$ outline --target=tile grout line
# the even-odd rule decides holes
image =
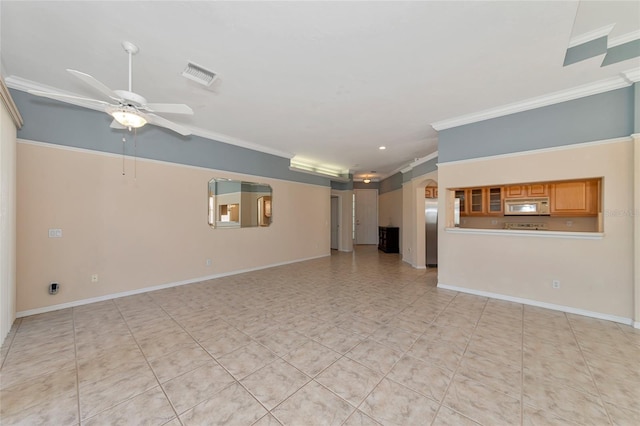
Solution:
[[[427,331],[423,331],[409,347],[402,355],[394,364],[372,388],[365,396],[355,409],[345,421],[346,422],[349,418],[355,411],[359,410],[362,405],[366,400],[388,375],[402,358],[408,353],[415,344]],[[451,304],[455,298],[459,293],[458,293],[448,301],[444,308],[439,312],[429,324],[433,324],[437,319],[447,308]],[[438,413],[442,403],[442,401],[433,401],[439,404],[438,408],[435,413],[432,422],[434,421]],[[398,383],[399,385],[404,387],[410,390],[415,392],[414,390],[407,387],[403,385]],[[396,316],[406,309],[410,304],[402,310],[396,314]],[[444,395],[443,393],[443,399],[446,394],[446,390]],[[433,400],[431,397],[427,399]],[[392,380],[395,384],[396,382]],[[453,380],[453,374],[452,377]]]
[[[468,347],[470,343],[477,328],[481,318],[485,311],[488,304],[489,298],[485,298],[485,302],[481,312],[466,343],[465,348],[459,361],[453,373],[450,381],[443,395],[441,403],[436,414],[437,415],[442,407],[442,406],[452,384],[453,383],[464,358],[467,353]],[[477,423],[480,424],[480,422],[456,410],[451,407],[446,407],[467,418],[468,418]],[[435,416],[432,422],[432,426],[435,420]],[[460,293],[456,294],[456,298],[457,297]]]
[[[295,392],[275,406],[274,405],[273,411],[279,406],[292,397],[298,392],[305,386],[312,381],[325,389],[346,403],[350,406],[354,407],[354,409],[341,424],[345,424],[353,415],[357,411],[362,404],[381,382],[386,378],[389,373],[406,353],[415,343],[424,332],[411,344],[407,350],[402,352],[402,355],[383,377],[377,382],[357,406],[355,406],[341,396],[336,393],[335,392],[316,380],[318,376],[335,364],[341,359],[346,358],[364,367],[373,371],[374,370],[358,361],[347,356],[346,354],[351,350],[355,348],[365,340],[372,336],[377,330],[385,326],[388,326],[388,322],[384,323],[373,331],[368,333],[359,343],[355,345],[343,354],[339,352],[341,356],[332,362],[313,376],[310,381],[306,383],[302,386]],[[316,341],[316,340],[305,335],[305,336],[316,343],[328,348],[320,342]],[[396,313],[396,316],[413,303],[415,300],[413,302],[409,303],[403,309]],[[277,416],[270,411],[270,414],[274,416],[278,420]],[[335,327],[343,329],[343,328],[339,326],[333,326]],[[374,339],[372,339],[376,342],[382,344]],[[351,330],[344,329],[345,330],[354,332]],[[452,298],[447,305],[453,300]],[[417,300],[421,295],[415,299]],[[298,367],[292,366],[296,369]],[[369,318],[363,317],[361,317],[367,319]],[[390,347],[386,345],[382,346]],[[306,375],[303,371],[302,373]],[[402,386],[402,384],[398,384]],[[330,348],[329,349],[334,350]]]
[[[570,319],[566,313],[564,313],[572,333],[580,351],[583,360],[589,372],[590,377],[598,394],[598,398],[601,403],[604,410],[611,425],[615,424],[612,419],[601,392],[593,373],[584,353],[582,346],[577,336],[573,325]]]
[[[134,340],[152,374],[153,374],[158,384],[159,389],[160,388],[172,409],[175,415],[175,418],[179,421],[181,425],[183,424],[179,417],[177,412],[173,404],[167,395],[157,375],[153,369],[146,355],[142,349],[129,324],[122,312],[119,305],[114,301],[115,306],[123,320],[131,336]],[[146,389],[145,391],[131,397],[125,400],[113,405],[111,408],[131,400],[147,391]],[[154,304],[158,305],[156,301],[152,299]],[[100,413],[96,413],[97,416]]]
[[[223,365],[201,345],[199,341],[192,336],[180,323],[159,304],[158,305],[159,307],[191,337],[192,337],[197,344],[215,360],[218,365],[222,368],[233,378],[235,382],[251,395],[268,413],[264,415],[270,415],[277,419],[277,416],[271,412],[281,405],[302,389],[306,385],[313,381],[323,387],[323,385],[315,380],[316,377],[346,355],[336,351],[308,336],[303,334],[302,335],[309,340],[340,354],[341,356],[332,362],[315,375],[314,376],[310,376],[292,364],[288,362],[281,356],[257,340],[252,336],[248,334],[234,325],[229,323],[225,319],[223,321],[241,333],[249,337],[251,341],[263,347],[276,356],[277,358],[254,371],[248,374],[245,378],[265,367],[274,363],[279,359],[291,366],[304,375],[310,378],[308,381],[294,392],[282,401],[281,401],[270,410],[259,401],[252,392]],[[192,409],[207,401],[202,401],[189,409]],[[215,393],[217,393],[229,387],[229,385]],[[332,325],[333,328],[342,328],[336,325]],[[237,350],[248,345],[248,344],[236,349]],[[331,389],[326,389],[331,392],[335,394]],[[338,395],[337,395],[341,400],[345,400]],[[360,342],[353,346],[356,347]],[[275,321],[279,324],[282,324],[278,321]],[[269,313],[268,309],[265,313]],[[287,354],[291,352],[290,350]]]
[[[404,350],[401,357],[394,364],[387,373],[383,374],[381,378],[364,397],[360,403],[355,406],[332,390],[316,380],[317,377],[341,359],[346,358],[362,366],[375,372],[371,367],[365,365],[358,361],[347,356],[347,353],[352,350],[375,333],[375,331],[369,333],[366,337],[347,351],[339,358],[314,376],[313,381],[339,398],[354,408],[354,409],[341,424],[344,425],[359,408],[374,390],[379,386],[389,373],[406,353]],[[388,348],[389,346],[383,344],[373,339],[372,340]],[[377,330],[389,324],[385,323],[376,329]]]
[[[76,383],[76,395],[77,407],[78,421],[78,425],[82,424],[81,410],[80,399],[80,381],[79,372],[78,353],[77,349],[76,328],[76,318],[75,320],[76,313],[76,309],[71,307],[72,325],[73,329],[74,347],[74,359],[75,363]]]
[[[155,304],[166,314],[188,335],[193,339],[195,343],[211,357],[216,363],[219,366],[232,377],[235,383],[240,386],[255,400],[268,412],[265,415],[271,414],[270,410],[249,391],[243,383],[238,379],[221,363],[217,359],[217,358],[207,351],[195,337],[160,304],[152,298]],[[270,349],[256,340],[251,336],[245,333],[233,325],[222,319],[226,323],[240,332],[246,335],[254,342],[264,347],[276,356],[276,359],[282,359],[281,357]],[[161,384],[160,386],[172,407],[180,423],[183,424],[176,410]],[[189,411],[211,399],[211,398],[202,401],[185,411],[185,412]],[[233,385],[233,382],[215,392],[217,394]],[[275,362],[277,360],[274,360],[261,367],[256,371],[269,365]],[[245,376],[246,377],[256,372],[254,371]],[[195,369],[188,371],[190,372],[200,367],[196,367]],[[239,349],[248,345],[248,344],[240,347]],[[188,372],[186,372],[181,375],[188,374]],[[264,417],[263,415],[257,421]],[[232,351],[228,353],[234,352]]]
[[[12,333],[10,341],[8,345],[6,354],[2,360],[2,362],[0,365],[0,371],[1,371],[11,351],[13,344],[13,343],[22,324],[22,317],[17,320],[18,323],[14,332]]]
[[[520,425],[524,425],[524,410],[525,406],[524,401],[525,371],[525,347],[524,343],[525,337],[525,306],[522,304],[520,304],[522,313],[521,314],[522,323],[521,330],[521,374],[520,393],[521,421]]]
[[[128,343],[131,350],[137,347],[141,351],[140,343],[144,343],[148,353],[151,356],[147,357],[144,352],[141,352],[145,359],[146,364],[151,370],[159,384],[159,376],[168,377],[173,374],[167,373],[176,371],[181,372],[173,378],[184,375],[200,367],[192,368],[191,363],[206,362],[209,363],[208,359],[211,357],[221,368],[219,374],[225,371],[230,375],[228,383],[231,386],[238,383],[237,392],[241,393],[245,391],[257,399],[247,387],[240,383],[240,374],[237,379],[229,371],[217,361],[219,360],[209,352],[205,350],[208,355],[206,358],[203,353],[201,357],[198,348],[204,349],[203,345],[211,342],[210,346],[214,352],[221,346],[214,343],[219,338],[213,335],[213,330],[224,329],[223,324],[228,324],[230,330],[239,330],[238,332],[248,336],[251,342],[255,342],[258,346],[274,354],[273,360],[255,370],[269,366],[273,362],[280,363],[286,363],[287,366],[294,367],[290,371],[288,367],[283,371],[292,373],[290,377],[296,377],[296,380],[290,381],[287,379],[286,382],[296,384],[295,386],[287,387],[287,394],[293,389],[293,393],[274,406],[272,410],[266,410],[267,412],[256,420],[261,424],[270,418],[275,423],[281,420],[271,412],[298,393],[297,403],[302,399],[299,394],[306,387],[308,390],[304,395],[311,395],[312,398],[319,398],[323,393],[328,401],[331,400],[330,393],[351,406],[350,411],[345,409],[346,419],[340,423],[349,423],[349,419],[355,420],[360,414],[365,418],[367,416],[373,417],[373,414],[355,412],[364,408],[382,419],[388,419],[388,416],[383,411],[378,411],[377,402],[364,404],[383,380],[393,381],[398,387],[393,386],[398,392],[392,392],[390,395],[402,393],[407,389],[417,393],[428,399],[421,400],[430,405],[433,400],[434,411],[432,425],[451,417],[452,419],[458,418],[457,422],[466,419],[471,423],[478,421],[448,406],[444,406],[445,410],[442,410],[443,402],[448,397],[455,397],[458,385],[460,385],[460,391],[466,390],[462,380],[456,384],[454,381],[457,374],[459,378],[466,376],[469,370],[467,368],[472,366],[472,364],[467,364],[467,361],[472,361],[477,353],[479,357],[488,357],[489,360],[492,354],[500,355],[500,344],[490,344],[487,342],[487,353],[478,345],[484,335],[491,336],[494,322],[497,327],[498,333],[496,335],[504,334],[500,330],[508,331],[513,330],[515,333],[519,328],[521,333],[521,361],[520,379],[521,379],[520,396],[520,424],[524,424],[524,419],[529,421],[544,417],[549,421],[554,418],[562,421],[562,417],[570,411],[561,411],[562,414],[554,414],[555,411],[547,411],[538,413],[530,409],[540,405],[538,403],[534,404],[532,400],[525,404],[524,395],[532,395],[530,391],[525,392],[525,376],[539,378],[550,382],[549,389],[559,393],[558,396],[562,395],[562,389],[569,384],[574,389],[586,395],[583,399],[585,403],[587,394],[593,405],[591,407],[597,411],[593,415],[606,413],[607,420],[604,420],[604,425],[617,420],[616,406],[628,409],[632,403],[625,398],[611,398],[614,395],[608,393],[607,378],[610,375],[605,363],[603,372],[607,375],[601,380],[599,363],[594,362],[602,359],[603,362],[609,362],[619,356],[625,356],[628,359],[635,354],[632,350],[635,347],[640,347],[639,341],[631,334],[621,335],[621,326],[616,324],[616,335],[611,334],[611,341],[615,343],[609,343],[609,340],[602,340],[601,337],[608,337],[605,329],[597,327],[599,324],[584,323],[577,318],[565,313],[559,319],[562,319],[569,324],[567,332],[570,330],[575,342],[578,344],[577,348],[581,351],[579,358],[575,358],[575,351],[573,359],[584,359],[587,369],[582,368],[582,374],[588,374],[590,377],[573,375],[571,373],[578,370],[579,364],[572,368],[569,364],[566,369],[558,370],[557,381],[550,380],[556,377],[554,368],[554,377],[548,376],[548,372],[545,373],[544,369],[527,370],[530,372],[525,374],[525,362],[529,365],[531,350],[536,350],[537,346],[526,342],[537,342],[538,339],[534,340],[534,334],[531,334],[534,330],[546,331],[541,326],[530,327],[529,324],[538,324],[537,319],[546,320],[546,316],[539,317],[537,312],[525,309],[520,304],[521,312],[518,312],[514,309],[509,312],[515,313],[515,316],[499,318],[492,315],[501,315],[500,305],[494,305],[492,299],[488,299],[481,308],[482,300],[467,299],[462,293],[441,293],[429,290],[421,293],[421,296],[418,297],[414,295],[422,289],[408,285],[398,286],[407,280],[407,278],[400,278],[400,283],[390,281],[386,284],[386,287],[379,282],[380,277],[368,275],[369,278],[351,279],[343,281],[336,279],[335,285],[326,284],[326,287],[331,289],[324,292],[314,291],[316,283],[309,285],[308,277],[303,278],[303,281],[307,281],[306,285],[310,286],[296,294],[291,291],[297,284],[291,283],[260,292],[263,284],[269,285],[271,278],[277,280],[279,277],[267,277],[265,282],[249,282],[238,289],[227,288],[221,291],[209,291],[208,287],[197,286],[197,292],[190,291],[188,293],[157,292],[157,296],[153,296],[151,299],[122,299],[123,301],[114,306],[114,300],[109,305],[118,308],[117,315],[114,308],[114,317],[123,317],[123,313],[127,312],[127,317],[132,320],[131,328],[126,320],[123,325],[126,325],[127,329],[122,329],[125,337],[127,332],[133,337],[132,327],[139,331],[138,338],[134,338],[136,345],[130,346],[132,342]],[[246,319],[254,312],[269,312],[269,315],[261,317],[270,319],[271,314],[277,319],[276,323],[288,326],[290,331],[297,331],[296,325],[304,312],[311,311],[321,315],[323,309],[328,314],[318,317],[310,318],[310,322],[322,321],[321,318],[343,318],[338,326],[330,321],[332,327],[349,331],[349,315],[351,313],[354,318],[374,318],[378,309],[388,322],[375,325],[373,329],[369,329],[371,323],[351,324],[355,328],[367,330],[368,333],[359,335],[358,342],[344,353],[340,352],[332,355],[339,357],[331,361],[328,356],[319,356],[321,353],[327,355],[321,347],[334,351],[322,343],[304,334],[306,339],[299,339],[295,333],[288,335],[284,333],[281,335],[278,329],[271,330],[268,335],[271,339],[259,336],[259,339],[267,344],[263,344],[236,327],[231,325],[231,320],[236,325],[248,323]],[[375,365],[383,365],[385,368],[381,371],[388,370],[376,384],[374,379],[372,390],[366,394],[354,410],[349,402],[315,380],[334,364],[345,358],[376,371],[380,370]],[[101,315],[97,315],[97,311],[87,310],[86,312],[74,307],[71,312],[71,330],[74,333],[73,344],[74,344],[75,367],[76,366],[76,391],[77,391],[78,422],[85,425],[85,421],[97,420],[98,415],[105,418],[109,416],[122,416],[122,407],[127,404],[133,407],[134,403],[126,402],[137,397],[139,394],[125,400],[113,404],[108,408],[92,415],[92,417],[84,420],[80,418],[82,408],[79,401],[82,399],[79,391],[79,365],[81,360],[79,358],[81,347],[88,352],[91,351],[93,353],[115,354],[115,351],[111,351],[109,342],[99,353],[92,350],[91,344],[85,346],[85,326],[95,323],[101,331],[112,327],[109,323],[102,320]],[[452,378],[441,384],[436,384],[441,382],[435,382],[435,378],[444,378],[444,377],[427,375],[425,379],[428,381],[425,387],[413,380],[403,380],[401,375],[392,373],[394,369],[399,369],[398,363],[400,359],[416,357],[416,361],[421,359],[428,360],[427,355],[432,356],[433,362],[439,363],[438,365],[450,365],[454,358],[459,356],[456,354],[462,353],[453,370],[444,369]],[[14,334],[7,341],[8,346],[0,368],[4,365],[4,369],[13,368],[16,355],[22,355],[23,343],[31,339],[32,325],[37,325],[40,328],[39,318],[37,322],[31,322],[30,320],[15,324]],[[318,349],[318,359],[325,359],[331,362],[313,376],[308,375],[285,359],[291,353],[300,346],[289,346],[302,340],[315,343],[298,354],[297,359],[303,362],[299,365],[307,367],[307,354],[314,353],[313,350]],[[391,349],[399,348],[399,359],[386,369],[390,357],[380,357],[379,354],[387,350],[382,350],[382,346],[372,345],[371,351],[357,351],[366,356],[361,356],[360,359],[373,367],[368,367],[357,360],[350,358],[351,355],[345,355],[364,342],[367,338]],[[574,343],[571,343],[571,339],[567,340],[568,335],[563,335],[558,333],[540,333],[540,342],[548,343],[551,342],[548,355],[546,351],[540,355],[551,356],[554,353],[566,353]],[[174,346],[177,342],[172,342],[173,339],[169,338],[166,341],[161,341],[166,330],[163,328],[166,325],[173,329],[177,337],[185,337],[183,345]],[[256,395],[263,395],[259,390],[270,383],[262,380],[251,379],[251,382],[245,378],[254,373],[243,374],[242,379],[250,386],[256,389]],[[442,340],[442,351],[434,351],[429,349],[427,343],[440,335],[447,336],[447,340]],[[416,338],[412,342],[407,336],[393,333],[390,330],[388,334],[378,331],[387,326],[396,328],[395,325],[402,324],[396,329],[411,333],[412,338],[414,335]],[[482,418],[482,413],[468,410],[473,410],[472,405],[475,405],[473,393],[468,395],[470,406],[459,406],[460,410],[466,410],[476,417]],[[217,409],[211,403],[198,409],[198,415],[204,414],[214,416]],[[101,372],[102,368],[97,361],[94,366],[87,366],[88,370],[85,370],[85,356],[83,355],[83,377],[85,373]],[[203,328],[199,319],[208,320],[206,311],[222,321],[219,323],[217,321],[211,322],[211,327],[208,324]],[[220,389],[210,396],[207,392],[201,395],[207,395],[205,400],[184,411],[185,412],[204,403],[223,389],[227,389],[226,394],[228,395],[231,389],[226,386]],[[609,352],[600,352],[608,346],[631,342],[636,345],[630,347],[623,345],[618,348],[616,346],[609,356]],[[300,386],[297,385],[298,374],[292,374],[296,371],[301,371],[306,377],[312,377]],[[174,353],[176,346],[178,351],[185,351],[184,353],[195,352],[198,356],[181,358],[177,352],[172,356],[168,354]],[[401,313],[414,314],[414,321],[410,321],[410,316],[405,319],[406,322],[395,322]],[[488,371],[484,370],[490,377],[493,370],[502,377],[507,377],[507,381],[509,376],[503,376],[500,369],[491,369],[490,364],[487,365]],[[436,389],[444,388],[442,397],[436,400],[432,396]],[[349,379],[335,383],[341,387],[333,386],[333,382],[326,382],[339,390],[348,383]],[[268,398],[264,400],[271,402],[277,394],[270,392],[264,395]],[[114,357],[116,367],[119,363],[120,367],[128,366],[128,361],[119,361]],[[519,317],[523,320],[521,326],[514,329],[513,323]],[[383,299],[385,287],[391,296],[387,303]],[[182,422],[179,415],[167,421],[172,423],[178,419],[175,424],[181,424]],[[301,310],[297,311],[300,315],[294,315],[295,309],[291,310],[291,306],[300,305]],[[174,415],[177,415],[177,412],[166,392],[164,394],[174,411]],[[625,375],[625,370],[620,371],[619,378],[628,380],[629,376]],[[399,415],[398,407],[389,407],[394,415]],[[311,392],[310,381],[315,381],[314,388],[320,393]],[[593,417],[585,409],[579,409],[582,412],[582,416]],[[323,287],[325,280],[322,275],[316,280]],[[612,383],[612,390],[624,390],[615,383]],[[193,337],[203,335],[202,345]],[[158,370],[157,376],[150,364],[152,358],[154,360],[154,368]],[[236,339],[229,340],[229,347],[238,343]],[[259,363],[267,361],[262,357],[253,359]],[[459,345],[457,342],[466,342],[461,349],[454,348]],[[152,414],[147,407],[141,407],[140,416],[145,410]],[[153,332],[158,331],[157,338],[151,336],[148,331]],[[44,401],[48,394],[43,392],[40,401]],[[192,346],[186,335],[192,339],[197,345]],[[260,410],[253,401],[250,404],[257,411]],[[179,367],[185,363],[187,373],[182,372],[183,368]],[[195,381],[203,381],[197,377],[197,374],[192,374]],[[212,407],[212,412],[205,412],[203,408]],[[183,336],[177,335],[182,329],[187,334]],[[474,342],[474,352],[467,348]],[[233,362],[235,355],[224,359]],[[159,307],[156,312],[145,309]],[[449,354],[445,356],[437,356],[437,352]],[[50,337],[43,334],[42,340],[45,341]],[[524,413],[524,407],[531,410],[528,414]],[[175,328],[171,324],[173,320],[179,326]],[[96,343],[103,339],[102,335],[98,336]],[[485,382],[482,376],[477,376],[479,381]],[[530,349],[528,356],[525,352],[525,347]],[[514,413],[516,404],[510,404]],[[501,410],[495,410],[497,419]],[[48,356],[48,352],[41,351],[43,356]],[[230,400],[226,398],[221,402],[225,404]],[[28,414],[25,410],[22,415],[23,419]],[[503,337],[515,337],[511,333]],[[73,398],[69,407],[73,410]],[[368,295],[367,290],[369,287],[372,295]],[[251,401],[246,395],[241,398]],[[511,327],[503,328],[500,325],[508,326],[511,323]],[[34,339],[32,345],[40,343]],[[469,318],[476,318],[473,324]],[[412,356],[407,354],[413,348]],[[284,408],[291,408],[291,402]],[[188,345],[192,350],[183,349]],[[406,413],[403,415],[408,416],[416,414]],[[392,342],[400,342],[394,347]],[[592,364],[586,362],[588,358],[590,361],[594,361]],[[613,402],[605,402],[604,397]],[[145,310],[138,313],[139,307]],[[222,401],[219,395],[215,400]],[[598,401],[604,409],[597,406]],[[392,322],[396,323],[393,327],[389,325]],[[594,350],[597,355],[595,359],[593,356]],[[140,362],[142,360],[138,357],[135,361]],[[284,300],[293,300],[294,302],[285,302]],[[525,324],[525,318],[529,319],[529,322]],[[557,350],[553,350],[552,346],[557,346]],[[379,336],[380,341],[372,336]],[[234,307],[238,308],[238,312],[233,310]],[[571,379],[582,379],[575,382]],[[579,394],[576,394],[576,399],[579,400]],[[167,408],[162,401],[163,409]],[[513,395],[517,398],[517,390]],[[514,425],[518,422],[513,418]],[[357,310],[357,315],[351,309]],[[174,316],[169,315],[168,312],[172,312]],[[515,358],[509,357],[516,363]],[[329,390],[328,394],[322,389]],[[235,364],[228,364],[232,368]],[[345,395],[352,395],[352,393],[345,393]],[[541,322],[542,325],[546,325],[546,322]],[[515,379],[517,376],[509,375]],[[66,349],[71,349],[67,344]],[[270,346],[277,349],[271,350]],[[407,366],[412,366],[408,361]],[[489,413],[489,408],[484,412]],[[303,425],[302,419],[298,420]],[[316,309],[310,309],[315,305]],[[179,318],[180,322],[176,321],[176,318]],[[254,325],[251,329],[257,329]],[[193,335],[187,329],[192,330]],[[160,357],[168,357],[163,360]],[[39,377],[47,373],[33,377]],[[147,376],[147,382],[151,378]],[[88,399],[85,403],[90,404]],[[245,298],[247,301],[246,305],[244,301]],[[163,384],[160,384],[162,391]],[[393,293],[398,297],[393,297]],[[168,320],[164,315],[168,315]],[[575,413],[577,418],[579,413]],[[313,330],[309,333],[314,334]],[[422,339],[420,344],[417,342]],[[416,308],[410,308],[413,305]],[[404,306],[402,310],[399,307]],[[311,330],[311,327],[305,329]],[[556,398],[554,404],[558,401]],[[154,387],[153,383],[149,384]],[[267,358],[271,358],[270,354]],[[353,386],[349,385],[349,389]],[[157,397],[161,397],[156,393]],[[277,354],[282,353],[282,356]],[[318,365],[323,365],[319,362]],[[318,386],[317,388],[315,386],[316,383]],[[494,389],[499,389],[501,386]],[[225,338],[221,335],[219,337]],[[250,353],[250,352],[243,352],[243,353]],[[425,338],[428,337],[428,341]]]

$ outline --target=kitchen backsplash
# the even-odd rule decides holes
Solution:
[[[519,216],[495,217],[476,217],[468,216],[460,218],[460,228],[466,228],[489,229],[505,229],[505,223],[541,223],[546,225],[546,230],[553,231],[584,232],[598,232],[598,217],[560,217],[538,216],[529,216],[523,217]]]

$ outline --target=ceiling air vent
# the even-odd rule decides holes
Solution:
[[[198,65],[190,62],[182,73],[184,77],[194,81],[205,86],[210,86],[216,78],[216,73]]]

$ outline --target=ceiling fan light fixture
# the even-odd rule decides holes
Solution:
[[[116,121],[125,127],[135,128],[139,128],[143,126],[147,123],[147,120],[140,114],[138,112],[125,109],[116,109],[110,112],[110,113]]]

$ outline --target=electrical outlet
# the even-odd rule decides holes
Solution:
[[[495,220],[491,220],[491,224],[493,225],[497,225],[498,221],[494,219]]]
[[[560,288],[560,281],[558,280],[553,280],[552,283],[552,288],[556,289]]]
[[[569,220],[566,221],[566,226],[568,227],[572,227],[573,225],[573,221]]]
[[[53,228],[48,230],[48,237],[51,238],[62,238],[62,229],[53,229]]]
[[[98,274],[92,274],[91,277],[91,282],[93,283],[97,283],[98,281]]]
[[[212,260],[209,258],[207,258],[205,264],[206,262],[206,266],[211,266],[212,264]]]

